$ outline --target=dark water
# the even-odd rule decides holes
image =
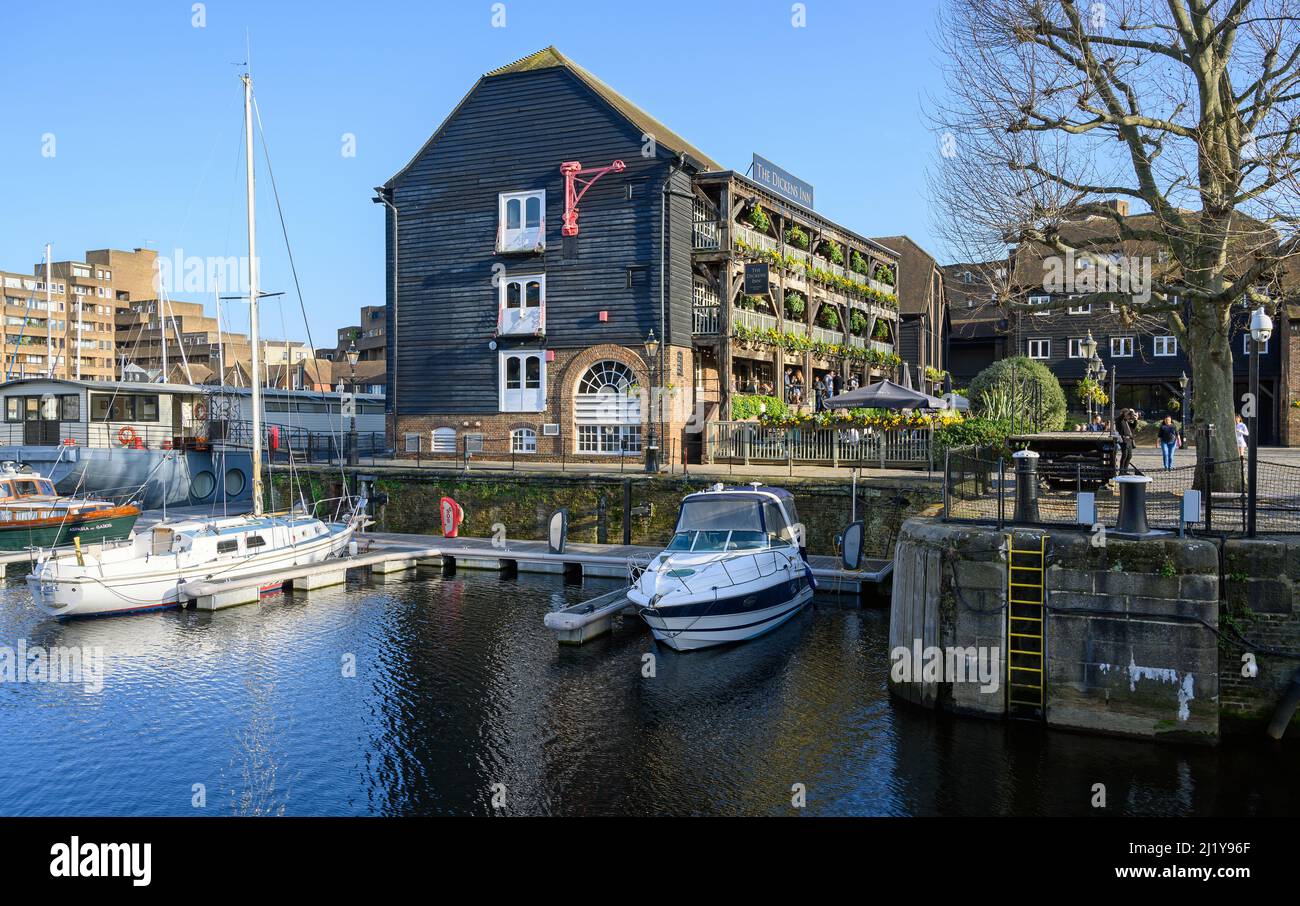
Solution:
[[[380,586],[363,582],[297,599],[279,596],[223,613],[167,612],[59,625],[39,616],[20,581],[9,580],[0,599],[0,645],[102,646],[106,660],[103,690],[33,683],[0,685],[0,814],[225,815],[257,811],[295,815],[487,814],[503,787],[506,814],[791,814],[792,784],[805,784],[808,815],[1091,814],[1092,784],[1105,783],[1111,814],[1294,814],[1300,801],[1296,751],[1266,746],[1188,749],[1043,731],[1036,726],[939,717],[892,701],[885,690],[887,613],[825,600],[775,633],[738,647],[681,655],[655,646],[640,622],[628,618],[613,634],[581,648],[561,648],[541,625],[546,610],[610,589],[608,582],[569,586],[557,579],[464,573],[454,578],[408,578]],[[655,651],[656,677],[642,677],[644,653]],[[194,808],[194,784],[203,784],[207,805]],[[356,677],[343,676],[347,656],[355,656]]]

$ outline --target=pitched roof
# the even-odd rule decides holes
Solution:
[[[683,152],[695,159],[705,168],[711,170],[723,169],[718,163],[685,139],[564,55],[552,45],[525,57],[485,73],[462,99],[412,159],[384,185],[390,185],[403,175],[426,150],[435,143],[451,120],[484,80],[509,75],[559,68],[565,69],[593,91],[617,113],[627,120],[642,133],[654,136],[655,143],[671,151]]]
[[[936,260],[907,235],[885,237],[875,237],[874,241],[899,253],[899,279],[896,291],[899,301],[900,312],[904,314],[921,314],[928,308],[936,264]]]

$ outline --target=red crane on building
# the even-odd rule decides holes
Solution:
[[[579,161],[562,162],[560,169],[565,178],[565,207],[562,226],[562,235],[566,237],[578,235],[579,204],[586,191],[604,175],[611,172],[620,173],[627,167],[622,160],[615,160],[610,164],[603,167],[583,168]]]

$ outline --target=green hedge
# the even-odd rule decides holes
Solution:
[[[733,395],[732,402],[732,420],[746,420],[757,419],[760,414],[760,407],[766,403],[766,413],[773,417],[785,417],[788,413],[788,408],[782,400],[774,396],[758,395]]]
[[[992,451],[995,455],[1000,452],[1009,456],[1006,439],[1011,433],[1011,424],[1008,420],[992,418],[976,417],[944,423],[936,427],[933,436],[935,452],[940,455],[947,448],[973,445]]]

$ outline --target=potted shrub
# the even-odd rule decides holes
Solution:
[[[801,319],[804,313],[806,306],[804,297],[796,291],[789,290],[785,293],[784,300],[786,318]]]
[[[895,283],[894,271],[885,265],[882,264],[877,266],[874,277],[876,281],[892,287]]]
[[[836,265],[844,265],[844,256],[843,251],[839,244],[832,240],[825,240],[821,246],[821,254]]]
[[[869,265],[867,260],[859,252],[855,251],[851,253],[850,262],[850,269],[858,273],[865,275],[869,273]]]
[[[770,218],[763,209],[760,203],[755,202],[750,208],[748,212],[747,218],[751,226],[760,232],[766,233],[770,230],[771,224]]]
[[[858,310],[853,310],[850,316],[850,327],[853,334],[861,336],[866,331],[868,322],[864,313]]]
[[[878,320],[873,333],[873,339],[881,341],[888,341],[890,336],[888,324],[883,320]]]
[[[810,240],[809,234],[798,226],[792,224],[785,232],[784,236],[787,243],[800,249],[805,251],[809,248]]]
[[[819,311],[818,319],[820,324],[824,327],[833,330],[838,329],[839,323],[839,315],[835,308],[829,305],[824,305]]]

